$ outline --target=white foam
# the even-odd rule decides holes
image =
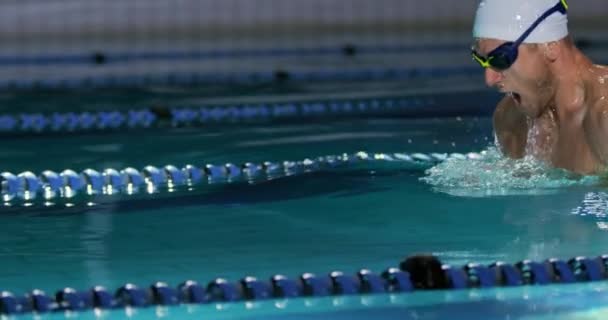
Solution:
[[[584,176],[564,170],[552,168],[541,162],[531,157],[515,160],[504,157],[495,147],[491,147],[481,153],[481,157],[474,159],[465,159],[451,158],[427,170],[425,176],[420,179],[433,186],[435,190],[453,195],[474,197],[504,195],[525,194],[543,194],[556,192],[565,187],[596,185],[601,181],[599,176]]]

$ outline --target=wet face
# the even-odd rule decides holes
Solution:
[[[535,118],[541,115],[549,105],[554,92],[546,59],[543,50],[542,45],[536,45],[522,44],[519,48],[518,58],[515,62],[509,69],[502,71],[495,70],[491,68],[485,69],[485,78],[487,86],[494,87],[501,92],[507,94],[514,102],[521,112],[525,114],[529,117]],[[487,56],[487,54],[506,41],[491,39],[478,39],[475,44],[476,51],[482,55]]]

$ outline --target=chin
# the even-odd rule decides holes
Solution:
[[[524,115],[530,118],[535,118],[539,117],[542,113],[540,109],[539,108],[535,106],[523,105],[519,105],[518,108]]]
[[[520,98],[520,100],[516,104],[519,110],[525,115],[530,118],[537,118],[541,116],[544,110],[539,103],[532,103],[528,100],[524,98]]]

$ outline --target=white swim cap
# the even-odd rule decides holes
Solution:
[[[556,5],[560,0],[481,0],[476,14],[473,32],[473,37],[478,38],[487,38],[508,41],[514,41],[522,35],[534,22],[539,17],[549,9]],[[536,28],[528,37],[524,42],[527,43],[543,43],[560,40],[568,35],[567,16],[559,12],[555,12],[543,21]]]

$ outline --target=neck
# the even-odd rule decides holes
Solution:
[[[559,57],[554,61],[550,63],[551,81],[555,91],[550,102],[557,110],[558,115],[563,115],[567,113],[577,112],[583,109],[586,96],[585,89],[591,63],[578,49],[573,46],[562,45],[560,49]]]

